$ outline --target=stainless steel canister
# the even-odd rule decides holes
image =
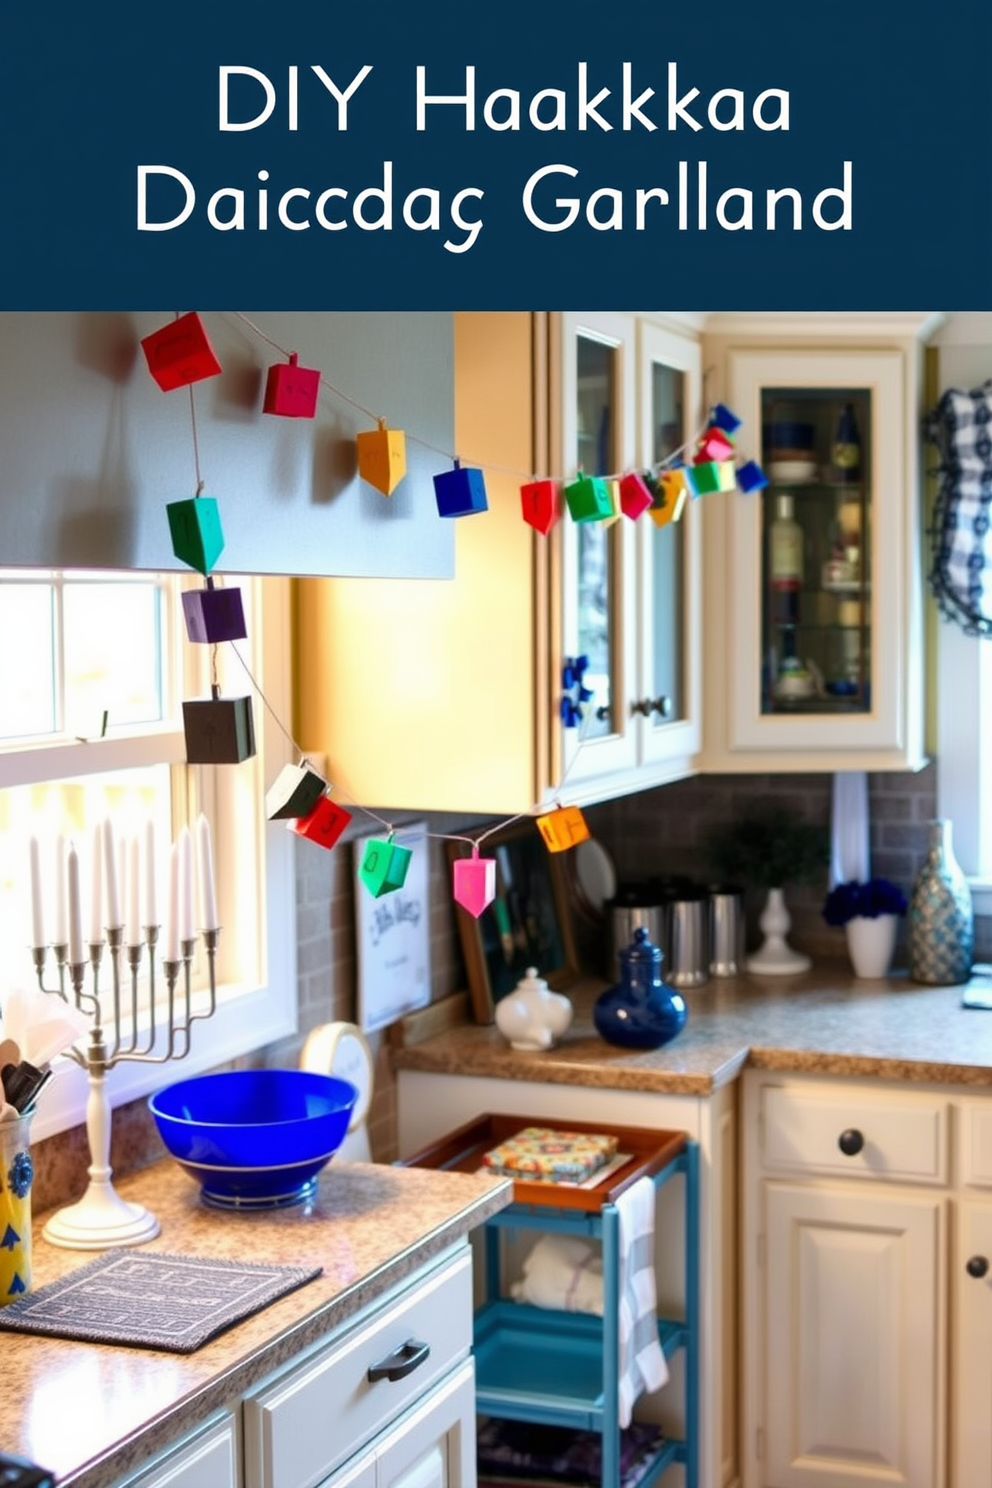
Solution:
[[[642,927],[646,929],[650,941],[665,953],[666,947],[664,907],[648,891],[637,886],[620,885],[615,897],[605,905],[609,916],[609,960],[607,970],[612,976],[618,973],[619,953],[633,942],[635,929]]]
[[[668,933],[669,947],[668,970],[665,979],[676,987],[697,987],[709,980],[709,946],[708,899],[702,892],[697,895],[675,898],[668,906]]]
[[[715,978],[733,976],[743,972],[745,955],[745,924],[743,895],[741,891],[732,887],[714,886],[709,891],[710,971]]]

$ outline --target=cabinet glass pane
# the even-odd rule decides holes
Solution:
[[[661,527],[650,523],[650,560],[652,568],[652,628],[651,723],[655,728],[684,717],[683,623],[684,609],[684,525],[671,522]],[[655,466],[681,449],[685,439],[685,375],[680,370],[655,362],[652,367],[652,441],[651,462]]]
[[[761,707],[763,713],[865,713],[871,710],[872,655],[871,618],[871,475],[872,405],[868,389],[817,389],[775,388],[762,391],[762,462],[770,483],[761,493],[763,530]]]
[[[578,602],[578,653],[590,659],[583,683],[594,691],[591,712],[583,724],[583,737],[600,737],[617,731],[613,718],[616,634],[613,607],[616,590],[616,558],[611,526],[597,520],[576,523]],[[617,378],[616,367],[617,350],[609,344],[581,335],[577,339],[577,392],[578,402],[576,468],[590,475],[616,475]]]

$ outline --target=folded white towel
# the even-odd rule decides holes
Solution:
[[[521,1278],[511,1284],[510,1292],[514,1300],[540,1307],[603,1315],[603,1282],[602,1257],[600,1249],[576,1237],[548,1234],[539,1239],[524,1259]]]
[[[668,1381],[669,1371],[658,1339],[657,1318],[657,1293],[654,1263],[655,1188],[652,1180],[646,1176],[633,1184],[619,1196],[616,1202],[619,1234],[619,1425],[624,1428],[631,1423],[633,1404],[642,1392],[656,1390]]]

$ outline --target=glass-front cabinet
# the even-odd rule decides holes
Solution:
[[[606,793],[640,788],[687,773],[700,736],[699,599],[699,545],[695,513],[686,508],[679,521],[658,525],[649,510],[632,519],[622,514],[576,521],[567,511],[561,524],[559,559],[561,692],[555,712],[562,800],[593,800]],[[653,474],[661,462],[687,447],[700,420],[699,341],[680,329],[631,315],[598,312],[557,316],[560,414],[557,443],[559,471],[567,482],[581,475],[602,477],[612,488],[628,472]],[[582,718],[570,717],[569,701],[578,700],[574,662],[585,658],[580,684],[592,696],[581,702]]]
[[[920,589],[915,407],[910,356],[901,349],[755,349],[727,352],[725,397],[742,421],[739,439],[760,462],[769,483],[757,493],[737,493],[715,527],[721,542],[707,542],[707,749],[719,753],[753,758],[744,768],[906,767],[922,763]]]

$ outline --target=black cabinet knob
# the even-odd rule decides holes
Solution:
[[[864,1148],[864,1136],[859,1130],[851,1128],[843,1131],[838,1140],[838,1145],[842,1153],[847,1156],[855,1156]]]
[[[966,1263],[966,1269],[969,1275],[974,1278],[979,1279],[983,1278],[989,1271],[989,1261],[985,1256],[979,1255],[970,1257]]]

